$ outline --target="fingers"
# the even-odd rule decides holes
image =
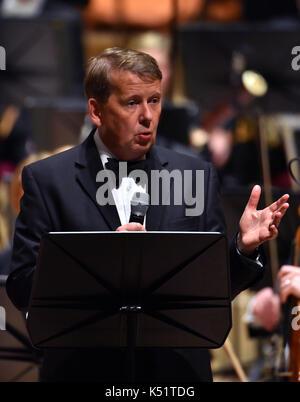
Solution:
[[[289,208],[289,204],[288,203],[284,203],[279,209],[280,210],[276,210],[274,213],[275,215],[280,214],[280,218],[282,218],[288,209]]]
[[[283,216],[281,212],[279,212],[275,214],[273,220],[273,225],[275,225],[275,227],[278,227],[280,223],[282,216]]]
[[[269,227],[270,234],[269,235],[269,240],[275,239],[278,235],[278,233],[279,233],[277,228],[275,224],[271,224]]]
[[[282,209],[282,211],[277,212],[273,214],[273,224],[277,227],[279,226],[280,222],[286,211],[288,207],[284,209]]]
[[[259,185],[255,185],[252,190],[247,204],[247,207],[252,209],[256,209],[257,208],[261,193],[261,188]]]
[[[273,232],[272,235],[277,231],[273,229],[275,228],[278,228],[280,224],[282,218],[285,214],[288,208],[289,208],[289,204],[288,203],[284,203],[280,208],[279,210],[274,212],[272,215],[272,221],[270,222],[269,229]]]
[[[123,225],[117,228],[116,231],[120,232],[123,231],[141,231],[146,232],[146,230],[144,226],[139,223],[131,222],[130,223]]]
[[[276,212],[280,211],[282,207],[286,204],[288,199],[289,199],[289,194],[285,194],[276,201],[269,206],[272,212]],[[289,206],[289,204],[288,203],[285,209],[286,210]]]
[[[300,268],[298,267],[286,265],[281,268],[279,274],[278,273],[278,278],[280,282],[280,295],[282,303],[285,303],[287,299],[290,295],[295,295],[293,296],[299,297],[300,293]]]
[[[287,275],[291,273],[300,274],[300,267],[292,265],[283,265],[280,269],[280,270],[277,276],[280,281],[283,278]]]
[[[288,279],[287,277],[280,281],[280,298],[282,303],[285,303],[288,297],[292,294],[291,289],[291,279]]]

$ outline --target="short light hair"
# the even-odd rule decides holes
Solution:
[[[146,80],[162,80],[162,74],[158,66],[156,61],[153,57],[146,53],[130,49],[124,49],[116,47],[106,49],[106,50],[99,55],[90,59],[87,68],[84,83],[84,88],[87,99],[94,98],[103,103],[107,101],[113,89],[110,74],[111,70],[120,71],[128,71],[137,75]]]

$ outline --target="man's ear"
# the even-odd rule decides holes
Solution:
[[[98,101],[94,98],[89,98],[88,100],[88,104],[89,114],[92,121],[97,127],[100,127],[102,124],[101,118],[100,105]]]

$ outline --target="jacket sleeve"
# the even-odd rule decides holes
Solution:
[[[229,254],[230,275],[231,291],[231,300],[242,291],[253,285],[260,280],[261,280],[265,272],[265,258],[262,247],[259,248],[258,255],[262,258],[258,259],[254,258],[254,259],[241,255],[238,251],[236,243],[236,236],[230,241]],[[206,223],[207,230],[212,231],[218,231],[226,234],[226,227],[219,188],[219,183],[216,171],[214,167],[210,165],[207,189],[206,204],[207,208]]]
[[[47,209],[45,199],[33,174],[31,167],[28,166],[23,169],[22,179],[22,183],[24,194],[21,200],[21,204],[20,213],[16,220],[11,263],[10,268],[10,274],[7,279],[6,286],[7,293],[12,302],[18,309],[26,311],[29,301],[40,243],[41,238],[43,234],[49,232],[51,229],[50,215]]]

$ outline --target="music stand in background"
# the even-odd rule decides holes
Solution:
[[[26,97],[38,97],[45,96],[49,97],[66,96],[83,96],[82,85],[84,72],[81,39],[81,21],[79,12],[74,9],[66,11],[45,12],[40,17],[24,18],[8,18],[0,17],[0,44],[6,49],[6,71],[1,71],[0,78],[0,87],[1,91],[0,108],[11,104],[22,107]]]
[[[129,353],[132,377],[134,377],[134,352],[136,348],[158,347],[163,348],[191,347],[204,348],[219,348],[224,342],[231,327],[231,312],[227,241],[224,235],[217,233],[179,232],[83,232],[71,232],[67,233],[51,233],[42,238],[36,273],[31,296],[27,325],[30,338],[35,347],[42,348],[90,347],[95,348],[127,348]]]
[[[41,352],[32,346],[27,332],[25,318],[24,314],[17,310],[8,298],[5,288],[6,276],[2,275],[0,277],[0,306],[5,309],[5,330],[0,330],[0,381],[10,382],[23,381],[38,381],[39,373],[38,373],[41,356]]]
[[[187,25],[180,30],[181,55],[184,71],[186,90],[188,97],[198,102],[204,111],[208,111],[221,101],[230,97],[234,88],[238,83],[234,82],[233,71],[233,60],[239,54],[244,58],[245,64],[244,69],[258,71],[266,80],[269,86],[267,94],[258,101],[264,113],[291,112],[299,112],[300,90],[300,76],[299,71],[293,71],[291,64],[293,57],[291,53],[293,47],[299,44],[300,24],[292,21],[273,21],[264,23],[244,23],[214,24],[196,23]]]

